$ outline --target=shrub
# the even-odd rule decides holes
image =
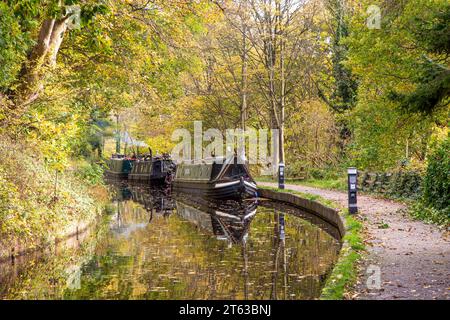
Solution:
[[[336,169],[328,168],[310,168],[308,171],[308,177],[313,179],[322,180],[334,180],[339,178],[340,176],[336,171]],[[342,172],[346,172],[343,169]]]
[[[294,163],[289,163],[286,165],[285,172],[286,177],[290,178],[294,178],[303,177],[305,173],[305,165],[300,162],[292,162]]]
[[[450,213],[450,139],[448,138],[440,144],[429,157],[427,171],[424,180],[423,202],[428,206],[439,210],[448,217]]]
[[[444,208],[444,210],[439,210],[428,206],[423,203],[423,201],[417,201],[410,206],[409,211],[410,215],[414,218],[424,221],[428,223],[433,223],[441,225],[448,225],[450,221],[448,209],[446,213]]]
[[[422,177],[419,172],[411,170],[405,171],[399,171],[395,172],[390,179],[389,183],[387,187],[387,192],[391,197],[398,198],[417,199],[421,197],[422,191]]]
[[[96,163],[86,163],[82,165],[81,165],[76,172],[76,175],[82,180],[90,185],[104,184],[103,183],[103,173],[104,171],[102,166]]]

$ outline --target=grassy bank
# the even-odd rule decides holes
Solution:
[[[100,186],[87,183],[82,179],[76,163],[58,174],[47,165],[45,160],[38,150],[19,142],[15,142],[2,138],[0,142],[0,190],[0,236],[1,248],[0,257],[7,255],[12,246],[18,245],[22,248],[29,249],[48,244],[53,243],[55,239],[63,237],[76,230],[78,225],[86,225],[93,221],[100,211],[99,202],[93,199],[106,197],[106,191]]]
[[[339,255],[339,258],[325,284],[320,299],[327,300],[340,300],[346,298],[346,294],[356,281],[358,272],[357,265],[362,253],[365,249],[362,238],[362,223],[349,214],[347,209],[344,209],[334,202],[319,196],[305,193],[298,192],[294,190],[285,189],[283,192],[295,194],[306,199],[318,202],[326,206],[339,210],[345,221],[346,233],[343,239],[343,246]],[[259,188],[263,188],[282,192],[276,188],[259,186]]]
[[[318,188],[325,189],[343,191],[347,191],[347,181],[345,177],[340,178],[332,179],[316,179],[310,178],[302,180],[294,179],[286,179],[285,183],[287,184],[300,185]],[[270,177],[257,177],[256,180],[263,182],[278,182],[277,180]]]
[[[340,253],[339,258],[322,291],[321,298],[323,300],[340,300],[346,298],[346,294],[355,283],[358,275],[357,264],[361,257],[361,253],[365,250],[361,234],[362,228],[362,224],[349,214],[347,210],[343,211],[346,228],[346,234],[343,239],[344,243]]]
[[[408,213],[413,219],[420,220],[426,223],[430,223],[446,227],[450,226],[450,216],[449,209],[437,209],[425,204],[422,198],[415,199],[382,193],[363,191],[359,191],[360,194],[401,202],[408,206]],[[296,180],[287,180],[286,184],[298,185],[338,191],[347,192],[347,182],[345,178],[340,178],[336,179],[330,179],[320,180],[316,179]],[[272,182],[276,183],[278,182],[270,177],[259,177],[255,180],[262,182]]]

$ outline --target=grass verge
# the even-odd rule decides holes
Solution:
[[[343,239],[343,245],[337,262],[326,282],[320,298],[322,300],[341,300],[345,298],[345,293],[356,281],[358,272],[357,268],[357,264],[361,256],[361,252],[365,250],[361,235],[362,224],[349,214],[347,210],[345,211],[344,216],[346,227],[346,233]]]
[[[318,202],[326,206],[339,210],[344,220],[346,229],[346,233],[342,240],[343,246],[340,252],[338,260],[335,265],[325,284],[320,297],[321,300],[344,300],[347,290],[353,286],[356,281],[358,272],[357,267],[357,263],[361,257],[361,253],[365,250],[361,234],[362,230],[362,224],[353,216],[349,214],[347,209],[344,209],[334,202],[317,195],[308,194],[288,189],[281,191],[275,187],[258,186],[261,188],[295,194],[306,199]]]
[[[341,191],[347,191],[347,182],[346,178],[341,178],[337,179],[307,179],[303,180],[291,179],[286,179],[285,183],[288,184],[299,185],[318,188],[325,189]],[[276,183],[278,181],[270,177],[258,177],[255,181],[266,182],[272,182]]]

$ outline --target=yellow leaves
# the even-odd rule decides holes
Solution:
[[[79,134],[81,129],[76,123],[81,120],[80,116],[75,114],[69,114],[57,117],[58,121],[43,114],[35,112],[32,117],[34,130],[29,133],[26,139],[31,144],[38,145],[40,150],[40,151],[52,169],[60,171],[67,167],[68,160],[72,152],[70,146]]]
[[[152,137],[147,139],[147,143],[152,149],[156,154],[169,153],[170,153],[175,145],[175,143],[170,141],[170,139],[167,139],[166,135],[159,135],[161,136]]]

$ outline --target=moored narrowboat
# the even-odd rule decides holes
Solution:
[[[108,167],[105,171],[106,177],[110,178],[123,179],[127,179],[131,171],[136,160],[131,158],[129,158],[124,155],[119,155],[115,154],[108,161]]]
[[[257,197],[257,187],[255,182],[251,176],[247,166],[238,162],[237,156],[226,158],[217,158],[202,160],[195,163],[183,163],[178,165],[173,183],[173,188],[177,191],[195,194],[214,199],[241,199]]]
[[[171,184],[173,176],[175,172],[175,165],[168,155],[166,155],[153,157],[150,155],[137,160],[136,160],[128,177],[129,180],[147,183],[149,183],[152,185],[158,185]]]

